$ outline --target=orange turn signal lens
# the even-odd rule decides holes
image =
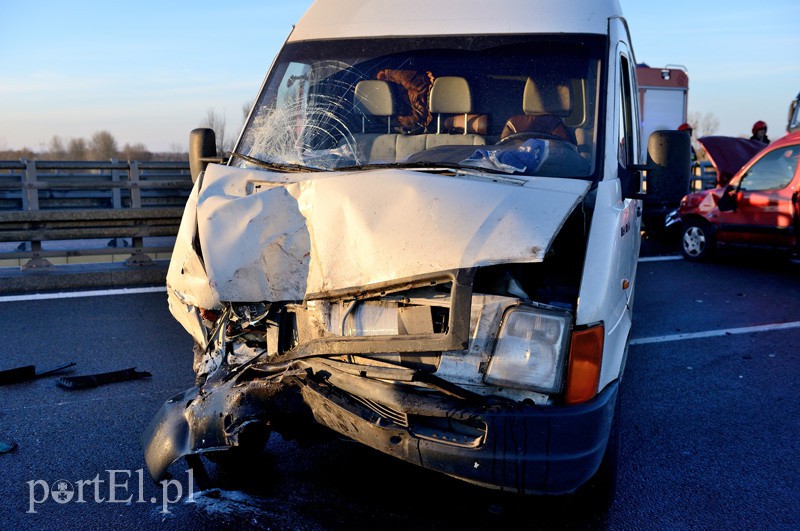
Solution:
[[[575,404],[588,401],[597,394],[599,382],[602,359],[604,339],[604,326],[600,324],[584,330],[573,331],[568,366],[565,400],[568,404]]]

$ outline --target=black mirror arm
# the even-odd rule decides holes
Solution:
[[[630,164],[626,166],[628,171],[635,171],[642,172],[646,171],[650,168],[645,164]],[[629,199],[640,200],[644,200],[647,196],[646,192],[640,191],[634,193],[626,194],[625,197]]]

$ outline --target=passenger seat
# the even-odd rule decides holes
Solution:
[[[571,111],[571,87],[567,84],[537,84],[530,76],[526,81],[523,96],[523,110],[524,114],[512,116],[506,123],[501,134],[501,139],[513,134],[529,132],[535,132],[555,135],[576,145],[576,139],[573,131],[563,122],[563,118],[569,116]]]
[[[409,156],[424,150],[444,145],[485,145],[486,141],[482,135],[467,133],[450,134],[442,131],[443,115],[463,115],[465,124],[468,120],[468,116],[472,111],[472,100],[469,84],[465,78],[454,76],[445,76],[434,79],[429,98],[429,109],[436,117],[436,133],[430,133],[418,135],[399,136],[397,140],[397,154],[398,160],[402,160]]]
[[[391,133],[391,120],[395,112],[394,101],[389,83],[381,80],[362,80],[356,84],[354,91],[354,109],[361,114],[361,133],[352,135],[355,144],[353,148],[359,163],[388,162],[396,162],[396,140],[399,135]],[[366,133],[367,118],[371,116],[386,118],[386,133]]]

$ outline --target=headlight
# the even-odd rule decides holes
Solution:
[[[488,384],[504,387],[539,390],[545,392],[560,392],[562,384],[563,359],[566,346],[571,318],[568,314],[532,308],[517,307],[507,313],[500,331],[484,380]]]

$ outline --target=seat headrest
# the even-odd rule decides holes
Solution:
[[[375,80],[362,80],[356,84],[354,91],[354,103],[356,108],[364,114],[376,116],[391,116],[395,114],[394,103],[390,86],[387,81]]]
[[[465,78],[453,76],[443,76],[435,79],[432,86],[429,101],[429,108],[432,113],[455,114],[463,114],[472,112],[470,88]]]
[[[562,117],[568,116],[571,111],[571,89],[569,85],[565,84],[537,84],[533,79],[529,77],[526,82],[523,98],[523,112],[526,114],[550,114]]]

